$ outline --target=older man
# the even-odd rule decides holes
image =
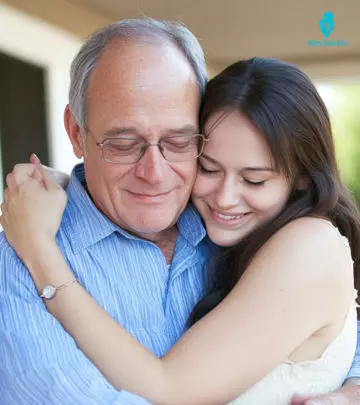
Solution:
[[[202,50],[194,36],[181,26],[149,20],[118,22],[106,27],[87,41],[73,62],[71,73],[70,103],[65,112],[65,124],[76,157],[84,157],[84,164],[74,169],[68,191],[69,201],[59,233],[59,245],[78,278],[96,300],[120,323],[157,355],[163,355],[183,332],[190,312],[203,291],[202,268],[210,252],[205,230],[195,209],[187,204],[196,174],[196,159],[201,151],[202,136],[198,134],[198,110],[206,83],[206,72]],[[0,242],[0,303],[1,307],[0,346],[0,404],[7,404],[77,404],[139,404],[147,402],[125,392],[117,392],[76,347],[74,341],[48,313],[32,284],[27,272],[2,235]],[[126,153],[135,145],[134,154]],[[183,145],[188,145],[184,154]]]
[[[203,139],[199,132],[197,115],[206,80],[205,67],[202,50],[193,35],[186,29],[177,25],[150,20],[132,20],[119,22],[104,28],[85,43],[72,65],[70,103],[65,112],[65,125],[76,156],[84,158],[84,165],[75,166],[68,190],[69,201],[58,236],[58,243],[77,277],[90,293],[112,316],[158,356],[163,355],[185,330],[188,317],[194,305],[203,293],[204,284],[202,268],[210,256],[212,248],[197,212],[187,204],[196,173],[196,158],[201,152]],[[0,241],[0,302],[1,306],[0,329],[0,398],[3,405],[44,404],[102,404],[141,405],[147,401],[128,393],[116,391],[76,347],[72,339],[46,310],[33,285],[28,273],[2,235]]]

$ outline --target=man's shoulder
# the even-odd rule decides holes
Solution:
[[[18,257],[13,249],[10,245],[6,237],[4,232],[0,232],[0,258],[1,268],[3,267],[3,263],[8,261],[12,261],[16,262],[17,261],[21,263],[21,261]]]
[[[28,291],[35,292],[35,287],[28,271],[7,240],[4,232],[0,232],[0,295],[7,296],[17,294],[20,292]]]

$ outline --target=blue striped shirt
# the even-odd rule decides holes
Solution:
[[[162,356],[184,332],[190,312],[203,293],[205,283],[203,270],[211,252],[211,246],[199,215],[193,206],[189,204],[178,220],[179,235],[177,239],[173,259],[169,270],[161,250],[154,244],[131,235],[118,227],[98,211],[84,189],[84,170],[82,164],[74,169],[68,189],[68,202],[58,234],[58,243],[76,277],[97,302],[116,320],[143,344],[158,356]],[[149,404],[145,400],[124,391],[116,391],[76,346],[74,341],[48,312],[38,295],[28,273],[2,234],[0,240],[0,405],[111,405]]]
[[[353,363],[349,372],[346,379],[353,378],[360,378],[360,320],[358,320],[357,325],[358,323],[357,340],[357,345],[356,352],[355,354]]]
[[[188,317],[194,305],[203,294],[205,282],[203,269],[210,257],[213,246],[208,240],[200,218],[196,210],[190,204],[178,220],[179,236],[176,243],[174,256],[169,270],[162,253],[156,245],[133,236],[116,226],[98,211],[84,189],[84,174],[83,165],[77,165],[73,172],[68,190],[69,200],[58,235],[58,243],[75,275],[96,301],[118,322],[142,343],[158,356],[162,356],[185,331]],[[148,402],[128,392],[115,390],[76,346],[74,341],[47,311],[42,301],[38,296],[29,274],[1,234],[0,242],[0,405],[113,405],[142,405]],[[359,354],[351,376],[360,376],[360,358]]]

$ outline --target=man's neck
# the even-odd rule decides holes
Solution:
[[[176,242],[178,235],[178,230],[176,226],[173,226],[169,231],[168,235],[166,237],[162,238],[157,242],[155,242],[164,255],[167,264],[170,264],[174,253]]]
[[[170,228],[155,234],[138,234],[134,235],[143,239],[148,240],[152,242],[159,247],[165,257],[166,263],[170,264],[173,256],[177,238],[179,233],[176,224]]]

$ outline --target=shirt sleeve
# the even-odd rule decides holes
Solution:
[[[360,378],[360,321],[358,321],[357,338],[357,345],[355,354],[353,362],[349,372],[346,378],[346,379],[353,378]]]
[[[48,311],[38,295],[27,271],[15,254],[5,254],[0,245],[0,396],[2,405],[64,405],[68,404],[87,405],[150,405],[147,401],[128,392],[115,390],[96,368],[77,347],[74,340]]]

